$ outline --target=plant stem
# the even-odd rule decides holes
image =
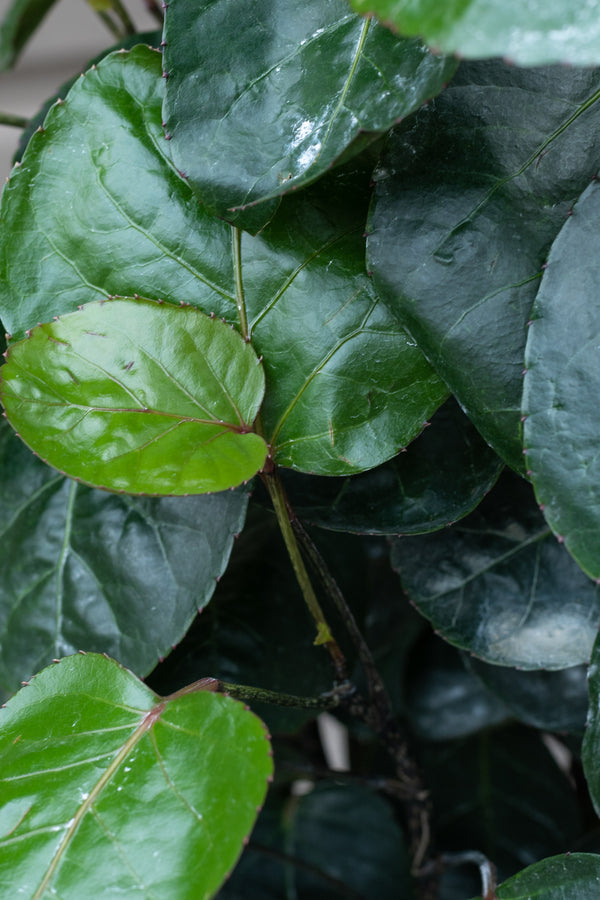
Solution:
[[[144,0],[145,5],[150,14],[162,25],[163,23],[163,17],[162,12],[157,0]]]
[[[317,627],[317,636],[314,644],[323,644],[329,652],[332,659],[337,680],[344,683],[347,679],[347,667],[345,658],[339,646],[333,637],[331,631],[315,593],[303,560],[288,514],[288,507],[282,483],[276,470],[269,473],[263,472],[262,476],[269,493],[295,574],[310,613]]]
[[[0,125],[5,125],[18,128],[25,128],[28,124],[29,120],[24,117],[10,113],[0,112]]]
[[[120,19],[123,25],[124,31],[126,35],[132,35],[136,33],[136,27],[129,15],[121,0],[110,0],[112,8]]]
[[[168,696],[165,700],[172,700],[184,695],[201,691],[217,692],[229,695],[240,700],[252,702],[262,702],[289,708],[304,709],[313,709],[322,711],[339,707],[347,694],[352,688],[347,684],[317,697],[301,697],[256,687],[225,682],[219,679],[208,677],[195,682]]]
[[[116,40],[118,41],[123,39],[124,35],[123,31],[119,27],[113,20],[109,13],[104,9],[98,7],[97,3],[92,0],[87,0],[90,6],[106,26]]]

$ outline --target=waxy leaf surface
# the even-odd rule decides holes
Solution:
[[[399,538],[393,543],[392,562],[412,600],[447,641],[493,664],[533,669],[562,669],[589,661],[600,618],[600,587],[589,580],[551,533],[533,500],[531,487],[514,476],[515,484],[503,480],[471,516],[451,528],[427,536]]]
[[[257,356],[236,332],[219,320],[206,317],[194,307],[180,308],[140,299],[121,298],[91,303],[56,322],[34,328],[26,340],[12,344],[1,373],[0,394],[9,420],[26,443],[51,465],[85,483],[115,491],[161,495],[183,495],[225,490],[248,480],[264,465],[268,447],[251,429],[264,392],[264,377]]]
[[[238,701],[202,690],[163,700],[115,662],[99,655],[73,656],[45,669],[9,702],[0,716],[1,801],[0,876],[6,897],[25,896],[31,900],[79,900],[83,897],[111,900],[118,895],[151,897],[157,900],[209,900],[236,862],[264,797],[273,766],[265,726]]]
[[[243,529],[249,494],[243,490],[185,498],[131,498],[92,489],[62,476],[35,457],[3,420],[0,424],[0,656],[0,691],[4,699],[16,690],[20,683],[53,659],[81,650],[105,651],[143,677],[182,639],[198,609],[208,604],[218,579],[226,569],[235,535]]]
[[[359,191],[352,180],[324,196],[320,185],[298,197],[285,199],[277,216],[258,238],[243,234],[240,267],[230,226],[208,214],[173,166],[161,124],[162,80],[160,54],[140,46],[128,53],[113,54],[77,82],[63,103],[53,109],[4,190],[0,212],[0,318],[15,340],[38,322],[47,322],[96,298],[140,295],[177,304],[184,301],[225,319],[249,337],[265,368],[266,394],[261,412],[264,437],[271,445],[276,463],[324,475],[350,474],[380,465],[409,443],[448,393],[419,350],[377,296],[364,268],[364,212]]]
[[[598,452],[598,398],[600,391],[600,313],[598,309],[600,190],[595,180],[583,194],[553,245],[534,308],[527,344],[525,385],[523,398],[524,438],[528,471],[546,519],[586,573],[595,579],[600,578],[600,458]]]
[[[297,515],[304,520],[328,529],[369,534],[414,534],[430,532],[449,525],[471,512],[493,485],[500,473],[503,463],[482,438],[452,398],[435,413],[430,424],[410,445],[405,451],[380,467],[365,473],[341,479],[319,478],[289,472],[284,479],[287,493]]]
[[[174,0],[166,9],[164,67],[168,75],[165,104],[166,131],[172,136],[174,160],[210,211],[255,231],[272,216],[278,196],[314,181],[341,159],[352,155],[441,90],[456,68],[456,61],[433,56],[419,41],[399,39],[374,21],[367,21],[352,13],[345,0],[303,0],[213,0],[190,4],[184,0]],[[245,210],[258,203],[261,208]]]
[[[600,882],[600,855],[588,853],[567,853],[562,855],[540,860],[507,880],[495,889],[498,900],[573,900],[597,900]]]
[[[378,291],[409,330],[483,436],[512,467],[523,470],[520,416],[527,325],[549,248],[564,223],[574,200],[584,191],[600,162],[600,152],[590,136],[600,125],[599,70],[521,69],[495,61],[462,66],[446,91],[393,134],[380,170],[369,229],[368,257]]]
[[[503,57],[521,65],[536,65],[554,62],[568,62],[578,65],[600,64],[600,25],[598,19],[598,5],[592,0],[555,0],[551,3],[522,2],[518,0],[444,0],[443,4],[434,0],[350,0],[352,6],[360,13],[373,13],[403,34],[423,36],[428,43],[439,51],[458,54],[463,58]]]

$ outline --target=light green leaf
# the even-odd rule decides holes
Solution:
[[[527,467],[546,519],[585,572],[595,579],[600,578],[600,476],[598,400],[600,389],[600,316],[597,300],[597,286],[600,275],[599,254],[600,189],[595,180],[582,195],[553,245],[534,308],[527,342],[525,382],[523,400],[524,427]]]
[[[174,160],[196,190],[207,209],[254,232],[264,225],[276,208],[276,198],[316,180],[331,167],[353,155],[441,90],[456,69],[456,61],[433,56],[419,41],[400,40],[374,21],[366,21],[351,12],[345,0],[274,0],[213,0],[190,4],[187,0],[173,0],[166,8],[164,66],[168,76],[164,112],[167,132],[172,136]]]
[[[139,298],[120,298],[89,304],[55,322],[32,329],[29,339],[12,345],[1,373],[0,395],[10,422],[26,443],[48,463],[82,482],[111,490],[160,495],[183,495],[224,490],[248,480],[263,466],[268,450],[263,440],[251,430],[264,393],[264,377],[257,356],[239,334],[220,321],[206,317],[193,307],[178,308]]]
[[[15,340],[39,322],[48,322],[98,297],[141,295],[179,305],[182,301],[224,318],[248,335],[257,354],[264,357],[266,392],[262,413],[264,433],[279,464],[325,475],[349,474],[379,465],[410,443],[448,392],[394,317],[380,301],[364,269],[364,191],[370,173],[340,171],[337,177],[283,201],[280,213],[258,238],[243,234],[240,265],[231,227],[207,213],[173,166],[161,126],[162,79],[160,54],[139,46],[129,53],[112,54],[76,83],[63,104],[52,109],[41,132],[37,132],[3,192],[0,213],[0,317]],[[238,305],[245,308],[248,332],[238,314]]]
[[[118,895],[166,900],[209,900],[236,862],[265,794],[273,767],[265,726],[237,701],[202,689],[162,699],[113,661],[98,655],[72,656],[42,671],[9,702],[0,716],[1,801],[0,877],[6,897],[46,898],[112,900]]]
[[[82,649],[106,652],[141,676],[147,674],[182,638],[198,610],[209,602],[219,578],[227,566],[235,535],[243,529],[248,499],[248,491],[238,490],[185,498],[133,498],[91,489],[61,476],[34,456],[16,436],[6,421],[0,421],[0,692],[3,700],[17,689],[20,683],[53,659]]]
[[[600,28],[597,3],[580,0],[554,0],[550,3],[523,2],[516,0],[426,0],[350,0],[352,6],[360,13],[373,13],[403,34],[423,36],[429,45],[442,52],[455,53],[465,58],[503,57],[522,66],[554,62],[569,62],[576,65],[600,64]]]
[[[488,443],[514,468],[524,472],[520,416],[527,325],[549,248],[565,222],[574,199],[586,188],[600,161],[597,145],[589,138],[600,125],[600,75],[598,70],[520,69],[496,61],[462,66],[445,93],[394,132],[380,169],[369,229],[368,255],[377,290],[402,321]]]

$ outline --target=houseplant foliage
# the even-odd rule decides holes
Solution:
[[[600,510],[598,483],[597,141],[600,47],[586,4],[566,4],[539,22],[532,4],[520,4],[516,21],[504,4],[443,5],[325,0],[174,0],[163,10],[151,2],[158,33],[136,36],[128,12],[116,1],[92,4],[119,40],[32,121],[0,204],[0,313],[7,341],[0,393],[7,420],[0,429],[1,586],[0,867],[7,897],[299,898],[514,899],[596,898],[600,864],[598,757]],[[10,67],[52,3],[13,0],[0,30],[0,65]],[[333,774],[316,723],[324,709],[348,727],[351,767]],[[427,46],[468,57],[466,63]]]

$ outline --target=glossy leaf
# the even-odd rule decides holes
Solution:
[[[451,529],[418,538],[400,538],[393,543],[392,562],[412,600],[446,640],[493,664],[533,669],[562,669],[588,661],[600,619],[600,587],[590,582],[550,532],[533,501],[531,488],[513,476],[514,482],[504,479],[473,514]]]
[[[390,805],[386,800],[360,785],[338,784],[328,781],[319,783],[307,794],[289,803],[267,806],[257,823],[255,847],[251,843],[237,870],[219,895],[224,900],[272,900],[291,895],[301,900],[339,900],[344,897],[354,900],[375,897],[381,900],[393,900],[410,895],[411,885],[403,836]]]
[[[34,134],[22,163],[13,173],[2,195],[0,257],[0,316],[14,340],[38,322],[47,322],[95,298],[138,294],[179,304],[189,303],[239,326],[232,229],[205,212],[172,165],[161,125],[162,78],[160,54],[139,46],[129,53],[111,55],[77,82],[64,102],[49,113],[44,131]],[[322,187],[283,202],[281,212],[260,237],[243,236],[240,255],[247,324],[255,351],[264,357],[266,396],[262,411],[263,432],[279,464],[325,475],[349,474],[379,465],[396,454],[416,436],[448,391],[378,297],[364,270],[362,181],[345,177],[324,197]],[[348,196],[357,198],[357,206],[348,207]]]
[[[455,61],[433,56],[420,42],[400,40],[374,21],[366,21],[351,12],[345,0],[305,0],[301,5],[293,0],[216,0],[191,4],[183,0],[173,0],[166,9],[164,64],[168,77],[165,104],[166,130],[172,137],[174,159],[209,210],[256,232],[273,215],[278,196],[314,181],[341,159],[346,159],[440,91],[457,66]],[[260,203],[261,209],[246,209]]]
[[[178,308],[143,299],[120,298],[92,303],[58,321],[32,329],[28,339],[12,344],[1,372],[0,395],[9,420],[25,442],[48,463],[83,482],[110,490],[161,495],[183,495],[224,490],[248,480],[263,466],[268,451],[263,439],[251,430],[264,393],[264,374],[250,345],[221,321],[205,317],[195,307]]]
[[[430,787],[439,852],[479,850],[497,865],[501,879],[545,856],[567,849],[571,846],[580,826],[576,795],[567,777],[561,770],[545,746],[541,736],[519,725],[483,731],[476,736],[451,742],[430,744],[423,751],[423,763],[426,782]]]
[[[86,896],[109,899],[121,894],[180,900],[212,897],[235,863],[265,795],[273,764],[264,725],[237,701],[202,690],[163,700],[113,661],[97,655],[69,657],[39,674],[8,703],[0,718],[1,802],[0,876],[7,896],[79,898]]]
[[[600,28],[597,15],[597,6],[584,0],[560,0],[551,4],[525,3],[514,0],[448,0],[441,5],[434,0],[350,0],[352,6],[360,13],[373,13],[403,34],[423,36],[431,46],[444,53],[456,53],[463,58],[503,57],[521,65],[536,65],[553,62],[568,62],[578,65],[600,64]]]
[[[600,639],[596,639],[594,646],[588,674],[589,678],[589,709],[588,720],[582,748],[582,759],[589,790],[596,812],[600,814],[600,665]]]
[[[600,189],[594,180],[583,194],[553,245],[534,308],[527,344],[525,389],[523,399],[524,426],[527,466],[546,519],[585,572],[594,578],[600,578],[600,461],[597,450],[597,399],[600,388],[600,315],[597,308],[598,252],[598,225],[600,214]]]
[[[503,702],[515,718],[524,723],[545,731],[572,732],[583,733],[588,709],[587,666],[577,666],[555,671],[522,671],[512,668],[489,665],[471,657],[467,662],[467,666],[499,701]]]
[[[497,900],[574,900],[596,900],[600,882],[600,854],[570,853],[545,859],[528,867],[503,883],[496,890]]]
[[[399,316],[484,437],[513,468],[523,470],[520,417],[526,331],[548,249],[564,223],[574,199],[585,189],[600,160],[590,136],[600,125],[599,70],[519,69],[495,61],[461,66],[448,90],[394,133],[380,171],[369,227],[368,257],[378,291]]]
[[[457,651],[434,636],[430,636],[428,642],[417,644],[406,679],[406,702],[412,730],[419,738],[430,741],[443,741],[470,735],[510,718],[510,712],[506,705],[497,697],[464,665]]]
[[[55,4],[57,0],[9,0],[9,4],[0,24],[0,71],[6,70],[12,67],[28,41],[46,15]]]
[[[22,681],[55,658],[83,649],[107,652],[140,675],[146,675],[182,638],[198,610],[210,601],[216,582],[227,566],[235,534],[243,529],[248,499],[246,491],[222,492],[216,495],[185,498],[134,498],[97,491],[65,478],[35,458],[4,421],[0,423],[0,636],[0,689],[4,700]]]
[[[430,425],[402,453],[383,465],[369,472],[336,480],[291,473],[284,479],[288,495],[297,515],[304,520],[328,529],[368,534],[414,534],[430,532],[451,524],[470,513],[494,484],[502,468],[502,462],[483,440],[455,402],[451,399],[433,415]]]

